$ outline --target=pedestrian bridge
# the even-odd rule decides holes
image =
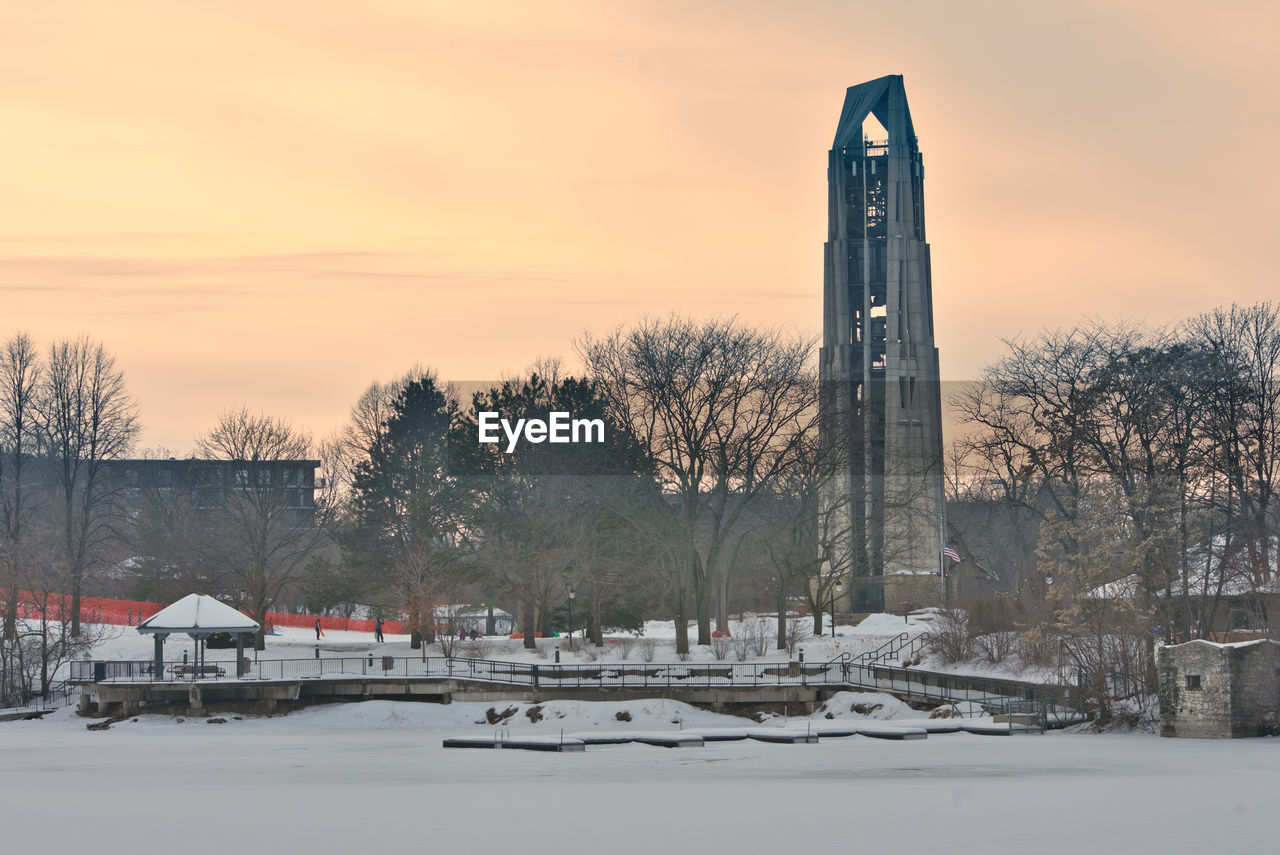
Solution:
[[[921,705],[970,701],[990,711],[1003,711],[1012,704],[1034,702],[1072,709],[1079,704],[1070,687],[954,675],[883,663],[919,641],[902,636],[877,652],[854,658],[847,655],[824,662],[771,662],[548,664],[458,657],[402,657],[382,656],[265,660],[251,664],[245,676],[189,669],[177,680],[169,667],[157,674],[151,661],[85,661],[72,663],[71,681],[81,686],[81,709],[130,714],[145,706],[182,704],[198,710],[205,704],[261,701],[270,710],[279,703],[329,699],[403,698],[447,703],[453,700],[498,701],[523,700],[538,702],[551,699],[608,700],[665,697],[719,708],[781,703],[820,703],[841,690],[883,691]]]

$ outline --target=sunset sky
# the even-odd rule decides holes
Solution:
[[[967,379],[1001,351],[1000,339],[1091,316],[1166,322],[1222,304],[1280,297],[1276,152],[1280,145],[1280,5],[1274,3],[1092,2],[620,2],[372,0],[127,0],[3,4],[0,23],[0,340],[25,329],[41,344],[87,332],[114,352],[142,409],[142,446],[184,454],[224,408],[248,404],[324,435],[340,425],[361,390],[421,362],[458,381],[516,373],[543,355],[572,356],[572,339],[650,314],[736,314],[746,321],[820,333],[826,163],[845,87],[889,73],[903,74],[924,159],[937,334],[944,378]]]

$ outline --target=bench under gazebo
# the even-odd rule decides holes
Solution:
[[[244,656],[245,638],[258,632],[259,624],[236,609],[208,595],[190,594],[156,613],[136,627],[139,633],[154,635],[154,679],[161,679],[163,674],[163,646],[166,638],[173,633],[185,633],[198,642],[196,646],[196,660],[191,671],[192,675],[204,675],[205,669],[203,641],[213,634],[224,633],[234,636],[236,643],[236,677],[244,676]]]

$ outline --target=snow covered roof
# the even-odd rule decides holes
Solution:
[[[434,613],[436,618],[488,618],[488,606],[476,606],[468,604],[448,604],[435,607]],[[512,617],[511,613],[505,610],[494,607],[493,612],[495,619],[508,619]]]
[[[1207,645],[1221,649],[1232,648],[1242,648],[1267,643],[1274,645],[1280,644],[1280,642],[1270,639],[1263,638],[1253,640],[1233,642],[1215,642],[1205,639],[1193,639],[1184,643],[1189,644],[1202,644]]]
[[[165,608],[141,623],[137,628],[140,633],[165,633],[182,632],[203,634],[217,632],[228,632],[232,633],[254,631],[259,628],[259,624],[242,613],[210,596],[201,594],[190,594]]]

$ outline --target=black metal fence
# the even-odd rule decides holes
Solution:
[[[43,692],[38,689],[24,690],[13,690],[0,697],[0,715],[10,714],[26,710],[35,711],[55,710],[75,703],[79,694],[78,688],[60,680],[49,684]]]
[[[844,683],[842,663],[803,664],[792,662],[739,663],[551,664],[526,663],[458,657],[413,657],[365,656],[332,658],[271,659],[248,663],[244,680],[284,680],[352,677],[457,679],[537,687],[589,687],[736,686],[832,684]],[[201,670],[182,662],[167,663],[158,675],[152,661],[80,661],[71,663],[72,682],[138,682],[236,679],[234,662],[210,663]]]

